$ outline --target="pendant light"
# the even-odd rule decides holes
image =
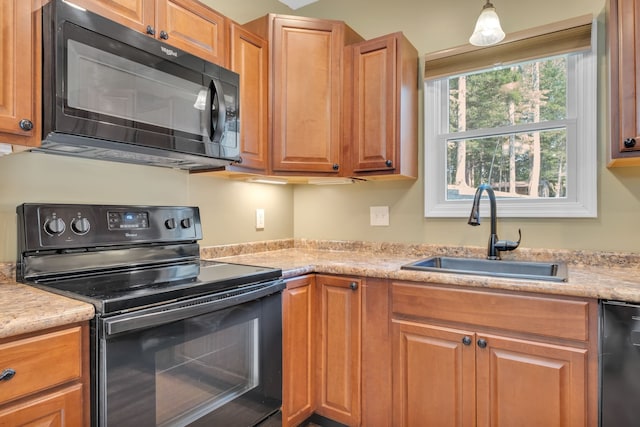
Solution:
[[[487,46],[495,44],[503,40],[505,36],[505,34],[501,27],[499,18],[492,3],[488,0],[487,0],[476,23],[474,31],[468,41],[473,45],[478,46]]]

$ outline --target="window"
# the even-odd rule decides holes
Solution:
[[[458,58],[451,62],[451,55],[443,58],[450,61],[442,75],[435,77],[429,75],[429,59],[425,67],[425,217],[467,217],[475,190],[482,183],[491,184],[499,201],[499,215],[503,217],[595,217],[597,213],[597,144],[596,125],[597,73],[594,35],[589,24],[586,35],[582,24],[582,39],[587,38],[586,44],[567,53],[549,48],[533,58],[521,57],[536,49],[511,49],[504,54],[508,57],[499,67]],[[506,49],[499,44],[496,49],[499,60]],[[521,39],[519,43],[532,43],[533,37]],[[495,61],[495,56],[484,55],[488,61]],[[568,36],[556,34],[564,41]],[[546,39],[544,45],[555,46]],[[467,69],[471,63],[475,69]]]

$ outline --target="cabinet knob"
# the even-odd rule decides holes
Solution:
[[[27,119],[22,119],[21,121],[20,119],[19,126],[20,128],[25,131],[29,131],[33,129],[33,122]]]
[[[163,29],[160,33],[160,38],[164,40],[167,40],[169,37],[168,33],[165,31]]]
[[[631,148],[635,147],[636,143],[636,142],[635,138],[625,138],[623,142],[625,148]]]
[[[155,30],[151,25],[147,25],[146,29],[146,33],[149,35],[155,35]]]
[[[487,346],[487,341],[484,339],[479,339],[477,342],[478,347],[482,348],[486,348]]]
[[[339,164],[335,163],[334,165],[333,163],[332,169],[336,171],[339,170]]]
[[[15,376],[16,372],[14,369],[9,368],[4,370],[0,373],[0,381],[6,381],[10,380]]]
[[[385,165],[388,167],[392,167],[393,163],[391,160],[386,160]]]
[[[468,336],[464,336],[462,339],[462,343],[467,346],[468,346],[472,343],[472,339]]]
[[[358,283],[356,282],[351,282],[349,285],[350,289],[355,291],[356,290],[358,289]]]

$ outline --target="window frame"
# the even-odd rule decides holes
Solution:
[[[567,171],[574,171],[567,174],[567,198],[512,199],[500,198],[498,203],[500,217],[543,218],[597,218],[597,82],[597,45],[596,22],[591,26],[591,49],[567,54],[567,119],[546,124],[567,123]],[[472,200],[446,200],[447,194],[447,137],[451,137],[448,118],[449,110],[448,76],[424,80],[424,168],[424,191],[425,197],[424,216],[428,218],[457,217],[468,217]],[[503,134],[506,130],[523,130],[522,125],[493,128],[493,135]],[[486,130],[474,130],[454,134],[468,136],[486,135]],[[481,216],[488,216],[487,204],[481,204]],[[548,125],[532,124],[531,129],[548,129]]]

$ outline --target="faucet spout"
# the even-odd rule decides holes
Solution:
[[[492,188],[487,184],[480,184],[477,189],[474,196],[473,203],[468,223],[469,225],[476,226],[480,225],[480,202],[483,192],[486,192],[490,202],[490,213],[491,227],[488,248],[487,258],[493,260],[500,259],[499,253],[495,245],[498,240],[497,231],[497,226],[496,203],[495,194]]]
[[[490,217],[491,223],[490,236],[488,244],[487,259],[496,260],[500,260],[500,251],[511,251],[518,247],[521,240],[521,233],[519,229],[520,236],[518,242],[504,241],[500,241],[497,235],[497,214],[495,193],[491,187],[487,184],[481,184],[477,189],[474,196],[471,212],[469,217],[468,224],[474,226],[480,225],[480,202],[483,192],[486,192],[490,202]]]

